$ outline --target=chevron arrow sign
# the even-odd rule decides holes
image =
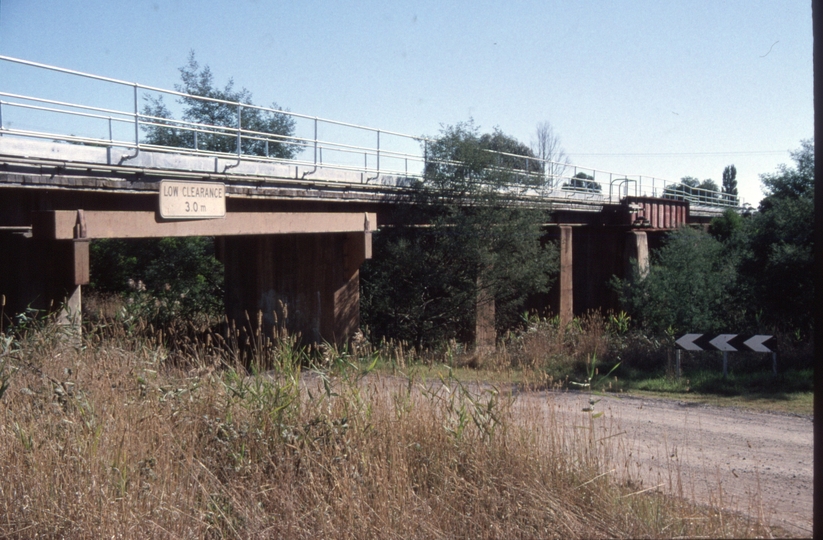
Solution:
[[[746,351],[763,352],[772,352],[776,342],[772,335],[712,334],[685,334],[674,340],[677,347],[690,351],[716,350],[730,352]]]

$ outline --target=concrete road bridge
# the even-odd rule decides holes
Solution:
[[[246,104],[211,99],[7,57],[0,56],[0,291],[6,298],[6,313],[63,304],[65,319],[80,314],[81,287],[89,282],[89,242],[96,239],[189,236],[214,236],[218,254],[225,266],[227,316],[245,321],[245,313],[263,312],[270,325],[281,301],[289,306],[291,327],[311,340],[345,341],[359,326],[359,268],[372,255],[372,233],[389,224],[398,205],[409,204],[410,187],[423,180],[430,139]],[[734,197],[651,177],[626,175],[499,152],[491,152],[515,180],[507,190],[511,198],[553,211],[546,235],[558,239],[561,255],[560,277],[547,303],[564,318],[613,303],[607,284],[611,275],[624,275],[630,258],[646,264],[649,249],[668,231],[685,224],[705,223],[739,201]],[[153,115],[144,105],[165,98],[171,112],[184,100],[233,112],[230,124],[212,125]],[[242,122],[256,116],[287,118],[295,127],[290,135],[267,133]],[[486,306],[478,316],[478,341],[493,340],[487,324],[494,316]]]

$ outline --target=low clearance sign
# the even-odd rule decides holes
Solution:
[[[163,180],[160,184],[159,211],[162,218],[167,219],[203,219],[224,218],[226,213],[225,192],[225,187],[222,183],[202,182],[194,182]]]

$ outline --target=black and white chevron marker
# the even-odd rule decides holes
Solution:
[[[746,351],[763,352],[773,352],[773,348],[776,343],[772,335],[710,334],[684,334],[674,341],[679,348],[690,351],[695,351],[716,350],[730,352]]]

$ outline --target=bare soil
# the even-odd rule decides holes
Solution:
[[[682,496],[701,504],[712,503],[728,510],[745,513],[799,536],[810,536],[812,532],[813,510],[813,417],[777,413],[768,413],[660,399],[628,397],[593,396],[601,400],[594,405],[595,412],[603,411],[603,416],[592,420],[599,430],[597,437],[616,441],[618,450],[616,477],[642,479],[637,491],[658,486],[660,490]],[[590,404],[587,392],[521,392],[517,397],[517,406],[532,409],[537,405],[569,427],[589,423],[589,414],[581,410]]]

